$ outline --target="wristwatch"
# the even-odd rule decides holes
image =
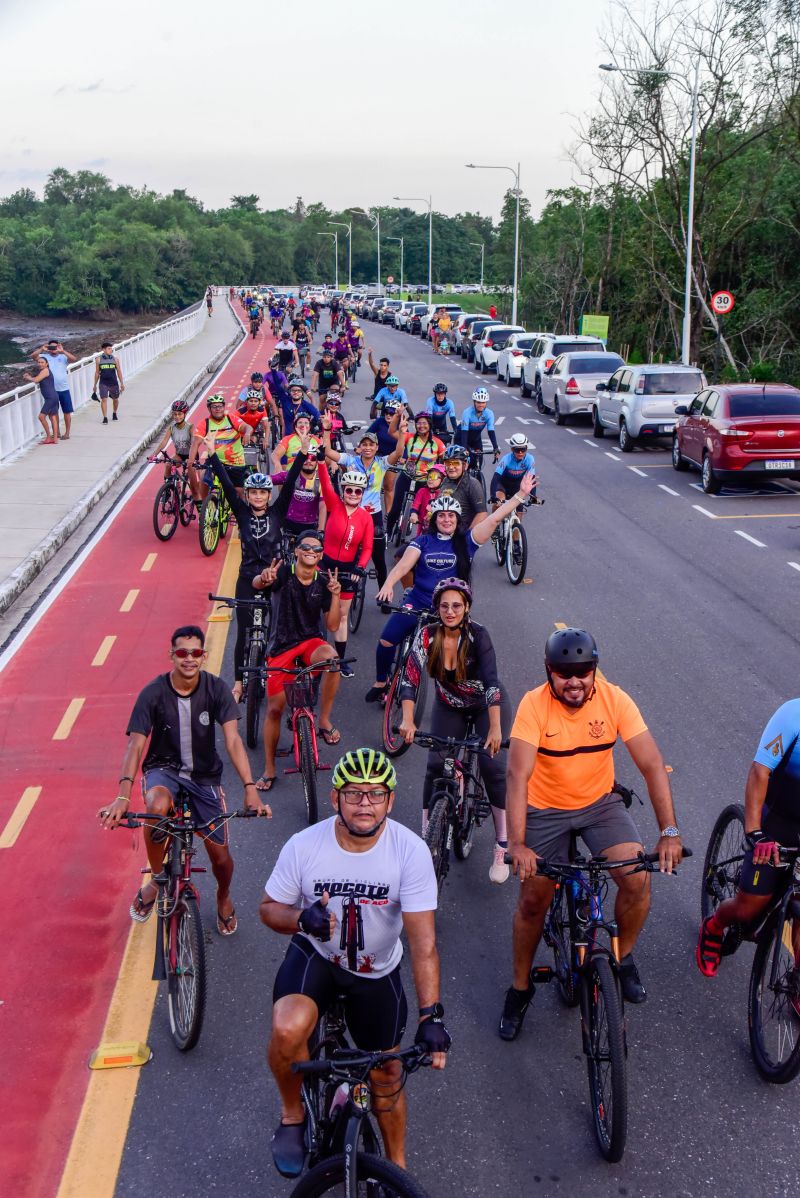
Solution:
[[[662,828],[660,833],[661,837],[670,838],[680,838],[680,832],[678,828],[672,825]]]
[[[434,1020],[441,1020],[444,1015],[444,1007],[440,1002],[436,1002],[428,1006],[419,1008],[419,1015],[420,1019],[431,1018]]]

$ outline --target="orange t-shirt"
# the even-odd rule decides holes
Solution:
[[[510,735],[537,748],[537,758],[528,785],[528,805],[535,808],[577,809],[590,805],[612,789],[614,781],[613,747],[618,737],[626,741],[648,729],[635,703],[623,690],[598,677],[593,697],[581,708],[573,710],[555,699],[547,683],[526,693],[520,703]]]

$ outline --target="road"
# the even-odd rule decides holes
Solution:
[[[541,647],[557,621],[589,627],[598,639],[604,672],[635,697],[671,766],[680,826],[697,855],[676,878],[654,878],[653,911],[636,955],[650,999],[628,1013],[630,1128],[625,1161],[612,1168],[599,1159],[591,1132],[577,1014],[560,1007],[554,988],[539,990],[518,1042],[502,1044],[495,1031],[509,974],[510,924],[517,883],[496,887],[488,881],[491,830],[484,825],[468,863],[453,865],[437,921],[443,970],[443,999],[455,1045],[444,1075],[425,1073],[410,1079],[410,1168],[436,1197],[573,1194],[577,1185],[598,1195],[778,1195],[796,1187],[796,1089],[761,1084],[749,1057],[746,1024],[746,987],[751,949],[726,963],[716,982],[702,980],[694,965],[700,860],[718,809],[739,796],[761,727],[777,705],[796,692],[798,579],[800,496],[791,488],[762,496],[707,498],[693,486],[698,477],[673,474],[666,449],[623,456],[607,441],[594,443],[588,423],[558,429],[513,389],[490,385],[501,438],[524,428],[533,442],[545,505],[528,513],[531,583],[512,589],[487,548],[475,559],[476,617],[492,629],[502,676],[513,702],[544,679]],[[268,1143],[280,1110],[264,1061],[272,981],[286,944],[259,924],[256,911],[262,888],[282,842],[304,825],[299,779],[286,777],[272,792],[273,822],[233,828],[240,933],[229,942],[209,933],[210,994],[202,1043],[184,1059],[170,1045],[163,1001],[157,1003],[150,1038],[155,1060],[143,1069],[116,1192],[119,1198],[136,1198],[154,1186],[174,1197],[212,1193],[248,1198],[287,1195],[291,1188],[272,1169]],[[468,402],[478,376],[455,359],[438,361],[417,338],[367,325],[375,353],[386,353],[416,407],[443,377],[460,412]],[[335,715],[346,745],[379,741],[378,714],[363,704],[381,617],[369,605],[355,645],[357,677],[343,683]],[[402,760],[395,817],[417,829],[424,754],[413,748]],[[366,369],[345,408],[350,418],[365,414]],[[649,805],[635,813],[647,843],[657,836]],[[122,726],[106,730],[114,761],[123,749]],[[636,781],[624,749],[618,755],[618,777]],[[213,911],[213,891],[203,879],[204,907]],[[231,674],[229,642],[223,674]]]

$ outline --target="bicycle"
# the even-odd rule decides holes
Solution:
[[[572,835],[568,862],[551,862],[538,857],[536,873],[553,879],[557,885],[544,923],[544,940],[553,953],[553,966],[532,966],[530,985],[548,983],[555,978],[562,1001],[569,1007],[580,1006],[583,1050],[586,1057],[594,1132],[602,1156],[611,1163],[620,1162],[624,1153],[627,1135],[627,1047],[623,1000],[619,972],[619,943],[617,922],[604,919],[603,908],[611,870],[633,866],[632,872],[657,872],[658,855],[641,852],[631,859],[610,862],[604,857],[585,858],[577,854],[576,837]],[[692,856],[691,850],[683,848],[683,858]],[[510,854],[505,855],[506,864],[514,863]]]
[[[210,487],[206,496],[201,502],[199,516],[199,538],[201,551],[206,556],[211,556],[216,552],[220,539],[224,539],[232,516],[232,512],[227,500],[218,483],[214,482]]]
[[[116,827],[135,829],[145,825],[169,838],[162,872],[150,875],[158,890],[155,909],[158,922],[152,978],[156,981],[167,981],[167,1001],[171,1035],[178,1051],[187,1052],[198,1044],[205,1012],[206,990],[205,940],[199,908],[199,894],[192,880],[193,874],[206,872],[206,868],[193,865],[192,859],[196,852],[193,844],[194,834],[218,828],[230,819],[256,817],[258,812],[248,810],[225,812],[204,823],[194,823],[187,801],[188,795],[180,788],[177,797],[178,813],[164,817],[145,812],[128,814]],[[142,874],[151,873],[149,866],[142,869]]]
[[[405,663],[419,629],[432,616],[428,609],[417,609],[407,606],[396,606],[388,604],[379,604],[384,613],[398,612],[407,615],[414,615],[417,619],[416,626],[405,635],[397,648],[392,668],[385,689],[383,724],[383,742],[385,751],[389,756],[398,757],[404,754],[410,746],[396,732],[402,718],[402,702],[400,695]],[[418,728],[424,715],[427,698],[427,685],[428,677],[425,672],[420,678],[414,710],[414,723]]]
[[[751,970],[748,993],[748,1029],[752,1056],[760,1076],[773,1084],[786,1084],[795,1078],[800,1070],[800,900],[800,848],[780,847],[780,862],[786,870],[785,883],[775,894],[766,910],[754,925],[734,925],[725,931],[722,950],[723,957],[734,954],[745,939],[755,942],[756,947]],[[705,857],[701,893],[701,906],[704,919],[713,914],[723,900],[733,897],[738,887],[745,846],[745,813],[742,804],[731,804],[722,811],[713,828]]]
[[[458,860],[464,861],[470,856],[475,830],[492,812],[480,772],[478,758],[483,749],[484,738],[475,734],[475,720],[469,717],[466,738],[441,737],[429,732],[415,732],[414,742],[422,747],[439,750],[444,759],[443,775],[434,784],[428,811],[428,825],[423,838],[431,853],[440,897],[448,871],[451,846]],[[501,742],[501,748],[508,748],[509,740]]]
[[[404,497],[402,507],[389,539],[398,547],[408,541],[410,534],[411,523],[410,519],[413,508],[413,503],[418,487],[424,484],[425,480],[412,477],[408,488]],[[404,467],[396,468],[398,473],[404,472]]]
[[[403,1089],[409,1075],[431,1062],[423,1047],[415,1045],[395,1053],[359,1051],[351,1048],[347,1040],[344,1012],[344,996],[340,996],[318,1023],[309,1046],[312,1059],[292,1064],[292,1070],[303,1077],[302,1096],[307,1115],[306,1140],[309,1156],[309,1170],[292,1192],[292,1198],[318,1198],[323,1194],[339,1193],[348,1198],[361,1194],[384,1198],[427,1198],[427,1194],[411,1175],[382,1156],[380,1139],[371,1119],[372,1098],[369,1079],[371,1071],[393,1060],[401,1061],[403,1074],[397,1089]]]
[[[484,502],[487,502],[487,491],[486,482],[483,471],[483,459],[484,453],[483,449],[474,450],[470,448],[470,460],[467,473],[477,480],[481,486]]]
[[[522,523],[521,511],[530,506],[541,506],[545,501],[530,496],[520,507],[502,520],[491,537],[498,566],[505,565],[507,577],[512,585],[518,585],[523,580],[527,566],[528,550],[526,531]]]
[[[246,632],[244,650],[242,701],[245,705],[246,723],[246,743],[250,749],[258,748],[262,704],[265,696],[265,662],[273,615],[271,595],[265,594],[252,599],[242,599],[209,593],[208,599],[233,609],[251,607],[253,614],[253,619]]]
[[[251,317],[250,322],[250,333],[252,338],[254,338],[258,335],[260,323],[259,317]]]
[[[166,542],[174,535],[179,523],[186,527],[196,516],[195,503],[188,480],[188,465],[184,460],[179,461],[165,454],[160,454],[150,460],[155,463],[169,463],[171,468],[170,475],[164,482],[155,496],[153,510],[153,525],[155,534],[159,540]]]

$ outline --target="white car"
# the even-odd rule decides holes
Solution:
[[[453,321],[453,350],[456,354],[460,354],[461,350],[461,342],[464,331],[470,322],[480,319],[489,319],[488,313],[480,313],[466,312],[459,315],[457,319]]]
[[[609,371],[613,372],[625,366],[624,360],[614,352],[588,352],[562,353],[542,375],[540,386],[541,410],[553,413],[557,425],[564,425],[568,416],[593,412],[597,399],[596,387],[607,380]]]
[[[520,381],[521,395],[526,398],[534,393],[538,404],[541,379],[544,373],[561,354],[590,351],[604,353],[605,345],[599,338],[585,335],[559,334],[546,334],[538,339],[531,349],[529,357],[525,360]]]
[[[475,342],[474,351],[474,368],[484,375],[496,367],[498,354],[511,334],[526,332],[522,326],[509,325],[499,321],[486,326],[482,331],[479,339]]]
[[[415,306],[414,301],[404,301],[394,315],[394,324],[396,328],[401,329],[405,328],[408,316]]]
[[[529,355],[535,340],[545,334],[539,333],[514,333],[507,340],[504,346],[498,354],[496,367],[498,380],[506,382],[509,386],[518,385],[525,360]]]

